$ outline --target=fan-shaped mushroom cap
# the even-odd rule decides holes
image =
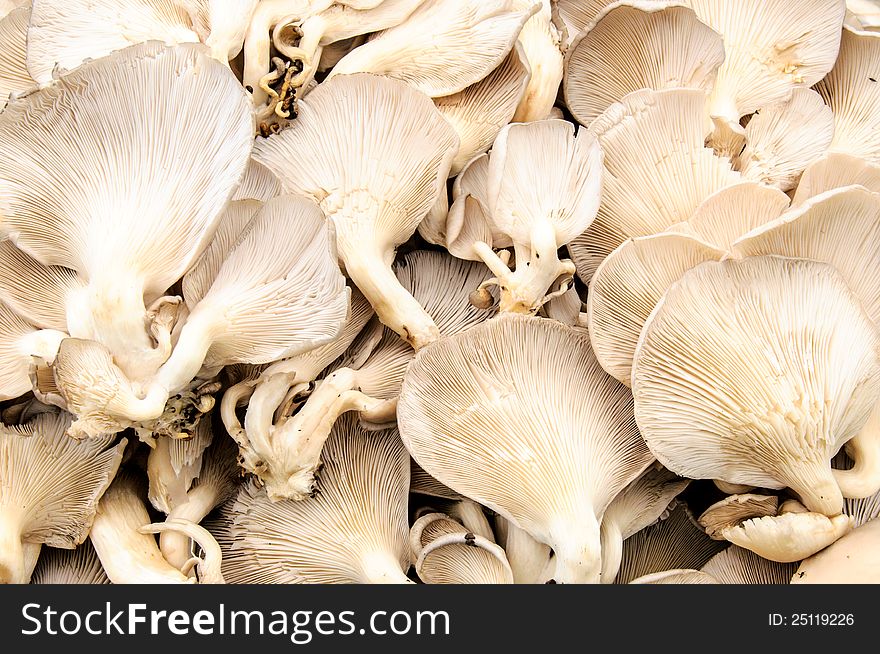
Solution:
[[[832,110],[834,118],[834,136],[829,150],[855,155],[875,164],[880,163],[880,125],[877,118],[880,112],[880,82],[872,81],[880,78],[880,34],[872,32],[862,32],[844,26],[838,57],[832,71],[816,84],[816,89]]]
[[[696,570],[680,569],[674,569],[645,575],[629,582],[631,584],[650,584],[654,585],[665,584],[718,584],[720,582],[710,575],[704,572]]]
[[[627,389],[603,373],[592,354],[586,335],[552,320],[519,316],[503,316],[441,341],[417,355],[407,371],[397,409],[401,435],[419,465],[443,483],[509,519],[555,550],[558,562],[555,577],[559,582],[598,581],[600,576],[599,519],[610,501],[652,461],[629,413],[630,403]]]
[[[573,40],[581,33],[591,28],[599,15],[609,5],[616,4],[615,0],[554,0],[554,20],[559,27],[566,32],[565,47],[569,49]],[[657,3],[662,4],[667,4],[668,0],[643,0],[643,4]]]
[[[116,474],[127,441],[123,439],[114,446],[112,435],[79,442],[68,438],[65,433],[70,418],[64,414],[43,413],[24,426],[0,427],[0,468],[3,472],[0,484],[0,580],[9,583],[27,583],[33,567],[25,564],[24,543],[43,544],[71,550],[84,541],[94,521],[99,500]]]
[[[160,41],[169,44],[191,43],[200,41],[198,35],[193,29],[190,17],[182,3],[174,0],[33,0],[32,13],[28,34],[27,63],[30,74],[40,84],[51,82],[56,65],[69,70],[89,59],[98,59],[123,48],[148,41]]]
[[[454,491],[432,477],[426,472],[414,461],[411,462],[411,484],[410,491],[417,494],[447,500],[456,501],[464,498],[462,495]]]
[[[717,191],[741,180],[740,175],[733,171],[728,160],[717,156],[704,146],[704,138],[712,130],[706,114],[704,91],[689,89],[674,89],[661,91],[646,90],[633,93],[607,109],[589,128],[597,135],[604,154],[605,175],[602,201],[595,222],[568,246],[581,279],[588,283],[602,260],[628,238],[658,233],[689,218],[702,201]]]
[[[255,158],[277,174],[286,192],[304,194],[315,199],[335,228],[339,255],[348,275],[369,300],[381,320],[417,348],[439,337],[436,325],[412,297],[403,290],[389,266],[395,247],[408,239],[435,202],[444,185],[459,144],[456,134],[427,97],[399,81],[367,74],[341,76],[324,83],[300,103],[298,118],[289,128],[270,138],[256,141]]]
[[[168,354],[162,347],[157,348],[147,326],[153,323],[146,309],[183,275],[210,238],[220,214],[245,168],[253,137],[253,119],[246,95],[229,69],[209,58],[203,46],[188,44],[170,48],[150,41],[86,64],[51,84],[10,104],[0,117],[0,232],[44,265],[72,268],[89,286],[67,302],[67,321],[72,336],[98,340],[110,350],[115,362],[131,378],[147,378]],[[110,169],[119,182],[108,186],[105,172]],[[180,115],[201,115],[199,121],[181,121]],[[108,98],[116,98],[112,111],[107,111]],[[155,134],[163,135],[157,150]],[[145,105],[160,108],[144,112]]]
[[[702,262],[720,260],[725,255],[723,251],[685,234],[667,232],[625,241],[603,261],[593,276],[587,299],[587,319],[592,343],[597,359],[606,371],[626,386],[630,386],[633,358],[642,328],[666,290],[687,271]]]
[[[320,461],[321,449],[337,416],[350,411],[359,411],[364,427],[382,428],[394,423],[394,413],[405,371],[414,354],[413,349],[389,330],[385,330],[378,343],[369,343],[369,352],[360,352],[360,343],[353,346],[355,356],[345,356],[317,386],[303,406],[291,417],[278,415],[268,400],[258,411],[245,416],[246,442],[241,442],[245,469],[257,473],[266,484],[270,497],[300,498],[310,493]],[[487,271],[478,264],[462,261],[438,252],[416,251],[405,256],[395,267],[397,278],[404,289],[427,311],[444,335],[457,333],[492,316],[492,312],[474,307],[468,300],[471,291],[486,279]],[[280,386],[274,393],[279,403],[292,384],[280,379]]]
[[[699,517],[698,522],[714,540],[725,540],[723,532],[727,529],[738,525],[746,520],[758,517],[773,516],[777,515],[779,506],[779,498],[775,496],[768,496],[753,494],[741,494],[730,496],[712,505]]]
[[[777,585],[788,584],[796,568],[796,563],[780,563],[763,558],[746,549],[732,545],[709,560],[702,568],[702,573],[710,575],[720,583],[725,584],[747,584],[764,585],[773,584]]]
[[[375,35],[365,44],[355,49],[339,61],[328,77],[358,73],[375,73],[401,80],[430,97],[445,96],[460,92],[479,81],[500,65],[513,46],[524,24],[537,8],[533,3],[521,9],[515,0],[429,0],[422,3],[405,21]]]
[[[343,416],[336,423],[324,449],[324,464],[314,496],[300,501],[272,502],[254,481],[243,486],[234,502],[223,507],[227,526],[220,526],[215,535],[224,548],[223,569],[225,578],[231,583],[371,583],[408,582],[405,572],[409,565],[407,502],[409,486],[409,457],[395,431],[368,434],[358,427],[354,416]]]
[[[582,310],[584,306],[576,287],[573,284],[566,292],[553,298],[545,305],[544,310],[547,317],[558,321],[570,326],[584,328],[585,315]]]
[[[35,84],[28,71],[26,63],[26,42],[30,11],[29,7],[21,7],[14,10],[4,17],[0,18],[0,112],[5,104],[7,96],[12,93],[19,93],[32,88]]]
[[[777,187],[783,191],[788,191],[794,188],[807,165],[824,155],[832,141],[835,129],[832,111],[815,91],[805,88],[795,88],[789,99],[765,106],[752,117],[745,129],[745,148],[736,159],[737,167],[745,178]]]
[[[860,185],[873,192],[880,192],[880,164],[871,163],[861,158],[842,153],[830,153],[813,162],[805,169],[793,197],[792,206],[796,207],[802,205],[809,199],[827,191],[852,185]]]
[[[833,517],[841,512],[844,501],[829,464],[836,451],[862,428],[880,392],[880,354],[876,329],[838,272],[824,263],[768,256],[700,264],[670,288],[643,329],[635,355],[632,379],[638,425],[652,452],[664,465],[684,477],[717,479],[768,488],[792,488],[810,510]]]
[[[846,583],[867,584],[880,583],[880,519],[875,518],[852,531],[822,551],[803,561],[791,579],[792,584]]]
[[[531,73],[525,92],[513,118],[514,122],[528,122],[556,117],[551,115],[563,75],[562,35],[552,20],[553,4],[552,0],[541,0],[539,10],[528,19],[519,34],[518,42],[522,47]],[[517,7],[524,8],[534,5],[534,0],[517,0]]]
[[[744,181],[724,188],[711,195],[702,202],[687,221],[687,233],[692,233],[704,241],[726,251],[731,250],[734,242],[752,230],[778,218],[789,207],[789,197],[778,189],[756,182]]]
[[[495,140],[500,130],[512,120],[518,104],[524,93],[531,75],[528,62],[520,45],[515,43],[513,49],[497,68],[482,79],[455,94],[435,98],[434,102],[441,114],[455,128],[460,140],[459,150],[452,164],[450,175],[458,175],[466,165],[477,156],[487,151]]]
[[[619,569],[623,543],[629,537],[654,523],[663,517],[673,499],[688,486],[691,480],[681,479],[661,466],[657,465],[650,468],[642,475],[623,490],[611,503],[606,510],[601,523],[602,557],[603,566],[602,575],[602,583],[613,583]]]
[[[514,272],[484,243],[475,243],[474,248],[496,276],[492,283],[499,285],[501,296],[501,312],[534,313],[553,295],[548,292],[558,279],[563,278],[563,287],[575,270],[570,260],[559,261],[557,250],[570,242],[591,224],[599,205],[602,186],[602,152],[594,135],[582,127],[576,131],[569,122],[553,119],[524,124],[520,123],[509,125],[500,132],[489,159],[487,183],[488,210],[492,223],[514,243],[516,267]],[[541,194],[534,193],[535,186],[543,189]]]
[[[416,519],[428,513],[441,513],[463,525],[467,531],[482,537],[491,543],[495,543],[494,532],[483,507],[472,500],[463,497],[459,500],[447,501],[436,498],[427,505],[416,510],[414,514]],[[418,551],[413,551],[417,555]]]
[[[563,82],[566,104],[573,115],[581,124],[588,125],[610,106],[630,93],[644,89],[693,88],[711,92],[716,72],[725,57],[722,37],[701,22],[692,9],[679,2],[642,2],[636,1],[611,3],[598,14],[594,25],[574,39],[566,54],[565,77]]]
[[[504,550],[481,535],[473,533],[458,522],[441,513],[429,513],[418,519],[410,529],[410,541],[416,560],[416,571],[422,581],[429,584],[514,584],[513,575]]]
[[[626,584],[633,580],[650,574],[679,569],[695,570],[701,568],[713,556],[723,549],[725,545],[708,537],[698,525],[685,505],[677,502],[670,509],[669,515],[655,524],[640,531],[624,541],[620,569],[615,580],[616,584]]]
[[[875,0],[846,0],[847,12],[858,24],[861,29],[876,31],[880,24],[880,7]]]
[[[265,202],[281,194],[281,186],[277,177],[265,166],[251,159],[248,164],[243,180],[233,195],[232,201],[247,200],[257,200],[261,202]]]
[[[840,46],[840,35],[845,13],[845,0],[806,0],[799,4],[797,16],[792,15],[789,0],[741,0],[735,3],[724,0],[687,0],[700,19],[724,38],[725,60],[718,72],[710,102],[709,113],[723,129],[738,129],[740,117],[787,98],[796,86],[808,87],[819,81],[832,69]]]
[[[87,540],[72,550],[52,548],[44,548],[34,570],[30,584],[76,584],[105,585],[111,583],[104,570],[90,541]]]
[[[496,514],[494,523],[496,539],[506,553],[513,575],[514,583],[521,584],[544,584],[553,577],[555,564],[553,552],[549,546],[536,540],[532,536],[509,520]]]

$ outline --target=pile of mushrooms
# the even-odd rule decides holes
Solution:
[[[5,0],[0,3],[0,581],[11,583],[799,583],[880,581],[880,1],[852,0],[759,0]]]

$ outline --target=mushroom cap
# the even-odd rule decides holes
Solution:
[[[552,20],[553,4],[552,0],[540,0],[538,9],[525,23],[518,36],[517,45],[522,47],[531,76],[527,83],[525,91],[513,117],[513,122],[527,122],[555,117],[555,104],[562,79],[564,57],[561,43],[562,35]],[[517,6],[521,8],[532,7],[536,0],[516,0]]]
[[[820,583],[849,584],[873,584],[880,583],[880,519],[875,518],[850,532],[825,549],[803,561],[791,579],[792,584]]]
[[[688,233],[692,233],[702,240],[726,251],[731,250],[734,242],[752,230],[778,218],[789,207],[789,197],[778,188],[770,187],[758,182],[744,181],[721,189],[708,197],[698,206],[687,221]]]
[[[437,342],[419,352],[406,373],[398,407],[398,422],[405,444],[421,467],[449,487],[495,511],[558,551],[568,546],[566,527],[586,521],[598,521],[610,501],[652,461],[632,419],[628,389],[603,373],[592,353],[586,334],[548,319],[504,315]]]
[[[368,434],[359,428],[352,414],[345,414],[337,421],[323,451],[324,466],[319,477],[315,496],[303,500],[272,502],[254,481],[244,484],[234,502],[223,507],[227,525],[218,525],[215,534],[224,549],[223,576],[231,583],[363,583],[371,580],[373,558],[397,565],[400,577],[409,566],[407,507],[410,463],[407,453],[394,430]]]
[[[42,413],[24,426],[0,427],[0,466],[4,471],[0,491],[0,507],[20,513],[21,541],[45,544],[71,550],[86,539],[95,516],[99,500],[116,475],[127,441],[123,438],[116,444],[114,435],[75,441],[65,434],[71,418],[64,413]]]
[[[659,91],[645,90],[633,93],[611,106],[589,126],[597,136],[604,153],[605,172],[602,201],[596,218],[587,230],[568,246],[581,280],[588,284],[601,261],[628,238],[658,233],[689,218],[702,201],[720,189],[741,181],[740,175],[731,169],[730,162],[704,146],[704,140],[711,131],[711,124],[706,113],[706,99],[704,91],[693,89],[672,89]]]
[[[764,558],[781,563],[790,563],[800,561],[831,545],[852,529],[852,518],[841,514],[830,518],[819,513],[793,511],[774,516],[768,516],[749,519],[737,526],[725,529],[723,533],[725,539]]]
[[[124,266],[142,278],[148,303],[161,295],[183,275],[211,237],[219,216],[246,167],[253,137],[253,118],[247,95],[229,69],[209,57],[204,46],[189,44],[172,47],[149,41],[82,65],[49,85],[10,104],[0,117],[0,232],[41,263],[74,269],[87,283],[93,276],[110,276]],[[107,185],[107,171],[112,171],[114,183]],[[200,120],[180,120],[188,115],[198,115]],[[108,112],[108,98],[113,98],[113,110]]]
[[[693,10],[678,2],[630,2],[612,2],[595,17],[595,24],[575,37],[566,53],[563,87],[566,105],[580,124],[588,125],[610,106],[630,93],[643,89],[693,88],[711,92],[717,70],[725,59],[724,44],[720,35],[699,20]]]
[[[793,574],[797,567],[797,563],[780,563],[766,559],[746,549],[733,545],[714,556],[702,567],[702,572],[715,578],[719,583],[728,584],[780,585],[789,583]]]
[[[27,33],[31,10],[27,7],[21,7],[12,10],[9,14],[4,17],[0,18],[0,104],[0,112],[10,93],[21,93],[31,88],[36,84],[28,72],[26,62],[26,53]]]
[[[734,251],[744,257],[771,254],[819,261],[830,264],[840,273],[872,321],[880,324],[880,193],[873,193],[862,187],[852,186],[832,190],[812,198],[778,218],[742,236],[733,246]]]
[[[31,579],[31,584],[78,584],[103,585],[111,583],[104,570],[90,541],[87,540],[74,549],[43,548]]]
[[[880,192],[880,164],[869,162],[862,158],[847,154],[831,152],[813,162],[807,167],[802,175],[792,200],[792,206],[797,207],[803,204],[809,199],[830,190],[852,185],[860,185],[875,193]]]
[[[792,15],[789,0],[741,0],[735,3],[724,0],[687,0],[701,21],[723,36],[726,59],[718,71],[711,102],[710,113],[734,124],[741,117],[775,102],[785,100],[796,86],[808,87],[819,81],[831,70],[837,56],[845,10],[845,0],[805,0],[799,4],[797,15]]]
[[[318,206],[310,199],[294,196],[279,196],[266,203],[247,225],[230,248],[209,289],[193,308],[184,329],[203,317],[217,325],[211,333],[213,340],[204,363],[211,367],[236,363],[266,363],[294,355],[328,342],[338,335],[349,312],[349,290],[338,268],[334,238]]]
[[[365,73],[337,77],[322,84],[299,103],[298,117],[286,130],[265,139],[257,138],[253,157],[277,175],[285,192],[306,195],[319,202],[326,215],[334,221],[338,238],[360,234],[356,230],[370,230],[380,242],[395,246],[407,240],[433,205],[446,182],[450,166],[459,144],[455,131],[445,120],[428,97],[400,81]],[[354,205],[358,208],[357,219],[348,219]]]
[[[734,527],[747,520],[757,517],[776,516],[779,508],[779,498],[775,496],[768,496],[753,494],[739,494],[730,496],[712,505],[704,511],[697,521],[704,528],[709,536],[715,540],[724,540],[725,538],[722,532],[727,528]]]
[[[29,375],[31,360],[27,345],[28,339],[33,338],[37,331],[35,327],[26,321],[1,300],[0,302],[0,401],[12,399],[29,392],[32,386]]]
[[[654,585],[665,584],[718,584],[720,582],[710,575],[704,572],[698,570],[678,569],[673,569],[654,573],[642,576],[629,582],[629,584],[650,584]]]
[[[826,263],[766,256],[701,264],[688,272],[668,290],[642,331],[635,355],[632,379],[638,425],[654,455],[671,470],[685,477],[713,479],[768,488],[791,487],[811,510],[833,516],[841,512],[844,500],[831,472],[830,461],[841,445],[860,431],[880,394],[880,336],[839,273]]]
[[[28,37],[27,64],[31,76],[41,84],[51,82],[56,64],[69,71],[89,59],[99,59],[117,50],[148,41],[160,41],[168,44],[193,43],[200,41],[198,35],[192,28],[191,19],[181,2],[174,0],[33,0],[32,13]]]
[[[500,65],[512,48],[524,24],[537,8],[533,5],[521,9],[515,0],[445,0],[441,2],[423,2],[405,21],[376,34],[365,44],[355,49],[338,62],[328,77],[358,73],[374,73],[400,80],[433,98],[455,94],[480,81]]]
[[[689,485],[690,480],[681,478],[661,466],[657,465],[649,468],[637,479],[627,486],[608,506],[603,517],[603,524],[614,521],[624,540],[661,519],[674,499]]]
[[[684,504],[675,502],[666,518],[638,532],[624,541],[620,569],[615,580],[616,584],[625,584],[646,575],[674,569],[699,569],[713,556],[723,548],[724,544],[710,539],[697,524],[690,512]]]
[[[241,183],[233,195],[232,201],[247,200],[257,200],[261,202],[265,202],[281,194],[281,185],[276,175],[265,166],[252,159],[250,159]]]
[[[462,494],[457,493],[432,477],[426,472],[413,460],[411,463],[411,481],[410,492],[422,495],[448,500],[456,501],[463,498]]]
[[[815,87],[834,114],[834,136],[830,148],[831,152],[841,152],[861,157],[874,164],[880,163],[880,125],[877,118],[880,112],[880,84],[873,81],[880,78],[880,34],[872,32],[861,32],[844,25],[837,59],[832,70]]]
[[[490,218],[498,230],[508,235],[515,245],[529,246],[532,241],[532,230],[539,221],[549,220],[554,227],[557,247],[563,246],[582,233],[590,225],[598,210],[602,189],[602,150],[595,136],[583,127],[577,129],[567,121],[551,119],[526,123],[514,123],[503,128],[496,139],[489,158],[487,192]],[[535,193],[535,187],[542,189],[540,193]]]
[[[460,140],[460,147],[451,167],[450,176],[458,175],[466,165],[477,156],[488,151],[498,135],[499,131],[513,119],[516,109],[530,79],[531,73],[521,45],[516,42],[510,52],[495,69],[483,78],[459,92],[449,95],[435,98],[434,102],[443,117],[455,128]]]
[[[819,94],[809,88],[795,88],[788,99],[765,106],[751,118],[745,129],[745,148],[737,158],[737,168],[746,179],[754,180],[787,191],[795,188],[804,169],[813,161],[825,154],[831,144],[835,129],[833,112],[823,101]]]
[[[705,261],[717,261],[724,257],[724,252],[685,234],[667,232],[649,236],[629,239],[623,243],[602,262],[593,276],[587,298],[587,318],[592,346],[599,362],[606,371],[626,386],[630,386],[633,358],[642,328],[666,290],[688,270]]]

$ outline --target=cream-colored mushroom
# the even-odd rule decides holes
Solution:
[[[716,149],[725,150],[723,143],[733,136],[742,137],[740,118],[774,103],[786,100],[795,87],[808,87],[819,81],[832,69],[840,46],[840,36],[845,14],[845,0],[806,0],[800,4],[798,14],[793,17],[788,0],[741,0],[735,3],[724,0],[687,0],[701,21],[723,36],[726,59],[718,71],[709,105],[709,112],[715,124],[715,133],[711,136]]]
[[[826,549],[803,561],[791,579],[791,584],[829,584],[873,584],[880,583],[880,519],[875,518],[852,531]]]
[[[579,34],[593,26],[600,13],[609,5],[615,4],[615,0],[554,0],[554,20],[559,28],[563,30],[566,36],[564,43],[566,48],[571,47],[571,43]],[[665,4],[668,0],[643,0],[644,4],[656,3]]]
[[[553,578],[555,563],[553,552],[549,546],[533,538],[530,534],[502,516],[496,514],[494,523],[496,539],[505,552],[513,574],[515,584],[544,584]]]
[[[763,558],[746,549],[733,545],[712,557],[701,569],[703,573],[710,575],[720,583],[725,584],[779,585],[788,584],[797,565],[793,563],[780,563]]]
[[[121,439],[116,445],[112,436],[99,437],[80,442],[67,438],[65,431],[70,419],[66,414],[43,413],[24,426],[0,426],[0,467],[3,471],[0,489],[0,583],[28,583],[41,543],[70,550],[84,541],[93,525],[99,501],[117,472],[127,440]]]
[[[632,92],[647,89],[657,90],[684,87],[711,92],[717,70],[725,59],[724,44],[720,35],[700,21],[694,11],[681,2],[632,1],[611,3],[598,14],[592,27],[575,37],[566,54],[563,88],[567,107],[579,123],[588,125],[613,104]]]
[[[189,15],[193,29],[198,35],[201,41],[211,49],[212,55],[218,61],[227,62],[235,58],[242,50],[246,32],[253,14],[260,0],[177,0],[177,4],[186,9]]]
[[[849,26],[843,28],[838,57],[831,72],[816,84],[815,88],[832,110],[834,117],[834,136],[830,147],[830,151],[855,155],[875,164],[880,163],[880,143],[878,117],[880,109],[880,82],[873,82],[878,78],[878,66],[880,62],[880,33],[853,30]]]
[[[437,498],[431,500],[429,504],[415,511],[414,517],[418,518],[429,513],[441,513],[463,525],[466,530],[482,537],[492,543],[496,543],[493,529],[482,506],[472,500],[463,497],[460,499],[447,501]]]
[[[618,573],[625,539],[663,518],[674,498],[684,490],[690,482],[675,475],[661,466],[657,465],[650,468],[636,480],[629,485],[613,500],[604,513],[601,524],[602,562],[602,582],[608,584],[613,583]]]
[[[191,19],[183,3],[173,0],[34,0],[28,33],[27,52],[27,64],[30,75],[40,84],[50,83],[57,65],[63,70],[72,70],[86,60],[104,57],[114,51],[149,41],[160,41],[168,44],[193,43],[199,42],[199,37],[193,28]]]
[[[429,513],[416,520],[410,531],[410,544],[416,559],[415,567],[420,579],[429,584],[514,584],[513,574],[503,549],[479,534],[474,533],[457,521],[442,513]]]
[[[457,93],[433,99],[442,116],[455,128],[460,140],[460,147],[450,170],[450,176],[459,175],[463,168],[477,156],[486,152],[495,140],[502,128],[514,119],[514,113],[531,77],[529,65],[521,46],[517,43],[497,68],[480,80]],[[447,217],[444,209],[442,218]]]
[[[633,358],[642,328],[654,309],[669,287],[688,270],[705,261],[717,261],[723,258],[725,252],[686,234],[668,232],[625,241],[601,263],[592,279],[587,299],[587,322],[595,355],[604,369],[623,384],[630,387]]]
[[[26,61],[26,43],[30,12],[30,7],[22,7],[13,10],[4,17],[0,18],[0,112],[6,103],[6,98],[11,94],[20,93],[32,88],[35,84],[28,71]]]
[[[89,536],[90,540],[110,581],[115,584],[162,583],[195,583],[197,578],[191,578],[164,559],[155,540],[151,533],[168,527],[182,529],[189,535],[195,536],[198,543],[204,553],[203,558],[194,559],[189,563],[196,565],[200,578],[207,583],[223,583],[221,572],[221,550],[211,535],[191,523],[178,521],[157,526],[151,525],[139,479],[131,472],[122,472],[116,478],[102,497]]]
[[[880,193],[880,164],[872,163],[856,156],[840,153],[830,153],[813,162],[805,169],[792,199],[792,206],[797,208],[813,197],[834,189],[852,185],[860,185],[875,193]]]
[[[554,119],[525,124],[517,123],[503,128],[493,146],[488,165],[487,188],[489,218],[498,230],[513,241],[515,269],[508,268],[508,261],[498,255],[488,243],[476,241],[472,248],[495,275],[482,286],[496,285],[500,290],[500,311],[533,314],[554,295],[565,291],[576,268],[570,260],[560,260],[557,251],[583,232],[592,222],[599,205],[602,186],[602,151],[594,135],[582,127],[576,132],[570,123]],[[542,189],[540,194],[533,192],[536,186]]]
[[[232,198],[232,202],[244,200],[256,200],[264,203],[277,196],[282,194],[279,180],[270,170],[261,164],[252,159],[248,163],[243,180],[236,190]]]
[[[38,329],[26,321],[2,301],[0,301],[0,401],[12,399],[31,391],[30,369],[33,355],[49,362],[53,361],[66,334],[55,330]]]
[[[462,495],[454,491],[432,477],[426,472],[414,461],[411,462],[411,483],[410,492],[421,495],[447,500],[455,501],[463,499]]]
[[[394,423],[397,400],[405,371],[414,354],[413,349],[388,329],[377,342],[368,333],[366,348],[357,343],[352,354],[331,368],[302,406],[292,416],[285,413],[276,419],[272,403],[263,403],[256,412],[248,412],[245,421],[245,442],[241,443],[244,469],[256,473],[266,485],[270,497],[299,499],[311,494],[316,470],[320,468],[322,447],[336,419],[345,412],[358,411],[363,422],[380,428]],[[478,264],[461,261],[440,253],[417,251],[406,256],[395,267],[399,283],[434,319],[443,335],[454,334],[491,317],[492,313],[472,306],[468,300],[471,291],[486,279],[486,270]],[[287,380],[282,379],[267,384],[279,403],[291,386]]]
[[[880,7],[875,0],[846,0],[847,11],[858,22],[860,29],[876,31],[880,26]]]
[[[155,439],[147,458],[147,471],[149,482],[148,498],[152,506],[157,510],[167,514],[177,505],[184,502],[194,480],[199,476],[205,451],[212,444],[213,434],[210,418],[199,421],[192,436],[186,439],[161,436]]]
[[[670,509],[668,517],[638,532],[624,541],[620,569],[615,580],[616,584],[625,584],[647,575],[672,570],[697,570],[724,548],[724,544],[709,538],[696,522],[685,504],[676,502]]]
[[[522,7],[514,0],[426,0],[406,20],[373,36],[367,43],[355,49],[339,61],[327,78],[358,73],[374,73],[402,80],[423,93],[434,98],[461,92],[467,87],[480,81],[501,64],[511,50],[524,24],[537,9],[537,4],[529,3]]]
[[[835,129],[832,111],[815,91],[805,88],[795,88],[787,100],[763,106],[750,120],[745,129],[745,146],[735,159],[737,168],[745,178],[777,187],[783,191],[788,191],[796,187],[800,177],[807,165],[824,155],[831,144]]]
[[[380,320],[417,348],[440,337],[437,327],[414,298],[401,287],[390,267],[396,247],[411,237],[442,191],[459,144],[457,135],[427,97],[402,82],[368,74],[338,77],[321,85],[300,103],[298,119],[282,133],[256,142],[255,158],[277,174],[285,190],[314,197],[335,229],[339,256],[349,277],[371,303]]]
[[[601,570],[599,522],[609,502],[652,461],[629,413],[628,390],[603,373],[592,354],[586,334],[548,319],[507,314],[435,343],[418,354],[407,371],[398,406],[398,421],[405,444],[421,467],[444,484],[504,516],[553,549],[556,555],[555,581],[563,582],[598,582]]]
[[[779,504],[779,497],[754,494],[741,494],[739,495],[732,495],[710,506],[702,513],[698,519],[699,524],[706,530],[707,535],[716,540],[725,540],[724,531],[745,521],[757,517],[774,516],[778,514]]]
[[[645,575],[628,582],[631,584],[649,584],[653,585],[668,584],[718,584],[720,582],[710,575],[704,572],[696,570],[680,569],[674,569]]]
[[[844,499],[829,463],[841,446],[861,430],[880,394],[880,367],[876,328],[838,272],[826,263],[769,256],[703,263],[689,271],[669,289],[643,328],[634,357],[632,378],[635,412],[641,432],[655,456],[671,470],[685,477],[715,479],[767,488],[792,488],[811,511],[831,517],[841,514]]]
[[[563,74],[562,34],[552,20],[553,6],[552,0],[541,0],[539,9],[525,23],[518,37],[518,43],[522,46],[531,75],[523,97],[513,118],[514,122],[526,122],[554,118],[551,114],[554,108]],[[516,0],[518,7],[525,8],[534,4],[534,0]]]
[[[253,481],[243,486],[235,500],[224,505],[221,520],[213,529],[224,551],[223,564],[224,577],[231,583],[409,583],[406,573],[409,566],[410,550],[408,539],[407,501],[409,486],[409,457],[395,430],[368,434],[358,427],[355,417],[348,415],[338,419],[324,450],[324,463],[314,496],[300,501],[272,502],[266,493]]]
[[[704,146],[704,139],[711,131],[711,124],[706,113],[706,95],[701,90],[674,89],[661,91],[646,90],[633,93],[610,107],[590,125],[590,130],[596,134],[604,152],[605,175],[602,201],[596,219],[584,233],[568,245],[580,278],[588,283],[602,260],[628,238],[658,233],[689,218],[702,201],[717,191],[741,181],[740,175],[732,170],[729,160],[717,156]]]
[[[30,584],[76,584],[105,585],[111,583],[104,570],[90,541],[86,541],[72,550],[52,548],[44,548],[34,570]]]

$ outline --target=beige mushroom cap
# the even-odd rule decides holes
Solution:
[[[880,164],[872,163],[859,157],[842,153],[829,153],[810,164],[803,173],[792,200],[792,206],[796,207],[802,205],[809,199],[827,191],[852,185],[860,185],[875,193],[880,193]]]
[[[721,36],[701,22],[693,10],[679,2],[629,2],[613,2],[597,15],[595,24],[575,38],[566,53],[564,87],[566,105],[579,123],[588,125],[610,106],[630,93],[644,89],[656,90],[683,87],[711,92],[717,70],[724,60],[724,45]]]
[[[198,35],[193,29],[191,19],[183,4],[174,0],[34,0],[28,37],[27,64],[31,76],[41,84],[51,82],[56,64],[69,71],[89,59],[99,59],[117,50],[148,41],[160,41],[168,44],[193,43],[200,41]]]
[[[791,579],[791,584],[823,583],[846,584],[873,584],[880,583],[880,519],[875,518],[852,531],[826,549],[803,561]]]
[[[586,334],[548,319],[506,315],[437,342],[417,355],[405,377],[398,408],[398,421],[404,441],[418,463],[442,483],[506,517],[555,550],[558,563],[555,580],[562,582],[599,581],[599,519],[611,500],[652,461],[629,413],[628,390],[602,372],[591,351]]]
[[[34,570],[30,584],[87,584],[94,585],[111,583],[104,570],[90,541],[86,541],[72,550],[52,548],[44,548]]]
[[[349,414],[339,419],[324,449],[324,464],[314,496],[300,501],[272,502],[254,481],[243,486],[234,503],[223,506],[225,524],[218,525],[215,534],[224,550],[223,575],[230,583],[374,583],[405,582],[410,555],[407,514],[410,460],[395,431],[368,434],[358,427],[355,418]]]
[[[13,10],[4,17],[0,18],[0,112],[6,103],[6,99],[9,94],[23,92],[33,87],[35,83],[28,72],[26,62],[26,42],[30,13],[30,7],[22,7]]]
[[[635,410],[640,430],[655,456],[670,469],[685,477],[715,479],[767,488],[792,488],[810,510],[833,517],[842,511],[843,498],[830,466],[831,457],[863,427],[880,393],[880,353],[877,330],[839,273],[826,263],[766,256],[700,264],[669,289],[642,331],[632,375]]]
[[[750,519],[737,526],[724,530],[725,539],[737,545],[752,551],[764,558],[783,563],[788,563],[800,561],[832,544],[852,529],[852,518],[842,514],[830,518],[814,512],[783,512],[779,515]]]
[[[764,558],[746,549],[732,545],[710,559],[702,568],[702,572],[710,575],[720,583],[725,584],[783,585],[788,584],[797,566],[797,563],[781,563]]]
[[[628,583],[633,584],[650,584],[654,585],[667,584],[718,584],[720,582],[710,575],[699,570],[675,569],[650,574],[634,579]]]
[[[602,201],[596,219],[584,233],[568,245],[580,278],[588,283],[602,260],[628,238],[658,233],[689,218],[702,201],[720,189],[741,181],[740,175],[732,170],[730,162],[704,146],[705,137],[712,131],[706,111],[706,97],[703,91],[692,89],[673,89],[660,91],[645,90],[633,93],[610,107],[590,125],[590,130],[596,134],[603,149],[605,171]]]
[[[768,496],[753,494],[740,494],[730,496],[710,506],[702,513],[698,519],[699,524],[704,528],[709,536],[715,540],[725,540],[723,533],[727,529],[738,525],[751,518],[777,515],[779,506],[779,498],[775,496]]]
[[[880,115],[880,83],[872,80],[880,80],[880,34],[872,32],[860,32],[847,26],[843,29],[838,58],[831,72],[816,84],[816,89],[832,110],[834,117],[834,135],[830,150],[854,155],[865,159],[872,163],[880,163],[880,125],[877,120]]]
[[[702,262],[722,260],[724,252],[685,234],[673,233],[663,233],[625,241],[601,263],[592,279],[587,299],[587,319],[592,344],[598,360],[606,371],[626,386],[631,386],[633,358],[642,328],[654,309],[669,287],[687,271]]]

